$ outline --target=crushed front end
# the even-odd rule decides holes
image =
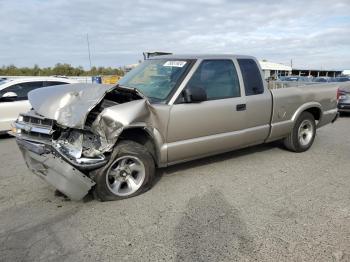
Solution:
[[[21,114],[15,122],[12,134],[16,137],[17,142],[29,169],[34,173],[73,200],[81,200],[95,184],[94,178],[90,176],[91,172],[106,165],[117,141],[124,128],[129,127],[135,123],[139,125],[148,121],[150,114],[148,101],[134,90],[105,85],[94,86],[90,85],[75,84],[62,86],[45,88],[41,90],[35,90],[29,93],[29,100],[34,109],[25,114]]]
[[[105,165],[108,160],[104,155],[93,152],[94,143],[98,146],[97,137],[91,133],[78,131],[71,129],[65,129],[58,126],[54,120],[45,118],[37,114],[33,110],[28,113],[20,115],[14,125],[14,131],[13,133],[16,137],[17,143],[29,169],[35,174],[46,181],[73,200],[81,200],[96,183],[88,176],[88,172]],[[85,158],[84,153],[92,155]]]

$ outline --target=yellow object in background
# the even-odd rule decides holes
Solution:
[[[119,80],[122,77],[115,75],[111,75],[109,76],[102,76],[102,84],[116,84]]]

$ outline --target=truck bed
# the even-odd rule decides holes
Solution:
[[[311,107],[319,113],[319,119],[316,118],[318,128],[332,121],[337,113],[337,89],[344,84],[336,83],[329,83],[327,84],[320,84],[308,85],[284,88],[270,90],[273,100],[271,122],[271,132],[268,140],[270,141],[285,137],[290,131],[293,126],[294,122],[298,117],[300,113],[306,109]]]

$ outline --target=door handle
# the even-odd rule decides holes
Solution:
[[[238,111],[242,111],[246,110],[246,104],[239,104],[237,105],[236,106],[236,110]]]

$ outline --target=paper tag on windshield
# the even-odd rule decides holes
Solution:
[[[186,61],[168,61],[162,66],[171,67],[183,67],[186,63]]]

